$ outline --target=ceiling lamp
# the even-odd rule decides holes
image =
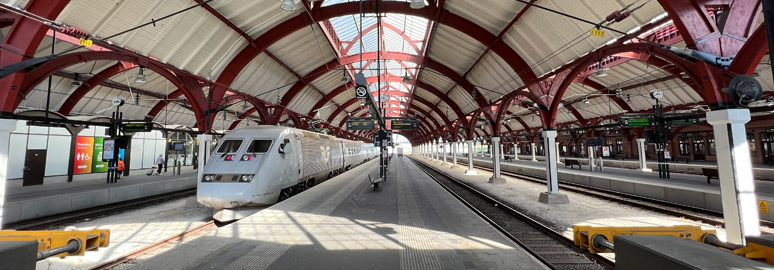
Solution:
[[[411,0],[411,2],[410,7],[413,9],[421,9],[425,7],[426,5],[424,0]]]
[[[147,82],[147,80],[143,73],[143,67],[140,67],[138,74],[135,80],[135,83],[138,83],[143,84]]]
[[[584,98],[584,104],[588,104],[591,102],[587,99],[589,98]]]
[[[294,0],[283,0],[280,7],[285,11],[295,11],[296,9],[296,2],[295,4]]]
[[[608,75],[608,68],[601,68],[597,70],[595,74],[595,77],[603,77]]]
[[[71,82],[71,86],[73,87],[77,87],[81,86],[82,83],[80,82],[78,73],[75,73],[75,77],[73,81]]]
[[[681,77],[684,79],[688,79],[691,77],[685,72],[680,72]]]
[[[403,82],[405,83],[409,83],[411,81],[411,77],[407,74],[404,76],[403,77]]]

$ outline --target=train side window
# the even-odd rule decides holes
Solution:
[[[242,140],[225,140],[221,145],[216,152],[219,153],[232,153],[237,152],[240,147],[242,143]]]
[[[268,152],[272,144],[272,140],[253,140],[250,144],[245,152],[248,153],[263,153]]]

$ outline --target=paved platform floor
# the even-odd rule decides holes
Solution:
[[[597,171],[591,172],[588,166],[582,166],[583,170],[567,168],[561,162],[558,166],[558,172],[574,174],[604,176],[618,180],[648,183],[658,185],[692,189],[702,189],[711,190],[719,192],[720,188],[719,183],[717,179],[712,179],[710,184],[707,184],[706,177],[698,175],[678,173],[671,173],[669,179],[659,179],[657,171],[649,172],[644,172],[637,170],[605,167],[604,172]],[[770,181],[756,180],[756,195],[767,197],[774,198],[774,181]],[[516,166],[545,169],[545,161],[517,160],[512,161],[500,161],[503,166],[513,165]],[[475,163],[482,162],[491,168],[491,158],[474,157]],[[467,166],[467,157],[458,157],[458,162]],[[451,162],[451,158],[447,157],[448,162]]]
[[[302,193],[244,219],[142,262],[129,269],[396,269],[547,269],[544,265],[506,238],[459,202],[433,181],[405,157],[396,157],[391,164],[387,182],[382,182],[377,192],[372,189],[365,174],[377,175],[376,159]]]

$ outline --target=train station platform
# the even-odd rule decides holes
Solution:
[[[581,169],[565,168],[564,164],[558,163],[558,180],[606,189],[686,205],[717,211],[722,211],[722,205],[720,191],[720,186],[717,179],[712,179],[709,185],[705,176],[681,173],[671,173],[669,179],[659,179],[657,171],[647,172],[631,169],[614,168],[605,166],[604,171],[590,171],[588,166],[584,165]],[[518,160],[501,161],[502,171],[532,176],[545,179],[545,161]],[[774,203],[774,181],[755,180],[758,200]],[[492,160],[488,157],[474,157],[473,161],[476,166],[492,167]],[[774,213],[760,213],[760,219],[774,221]],[[458,156],[458,163],[467,164],[467,157]],[[450,166],[451,157],[447,157]]]
[[[442,188],[405,157],[393,157],[386,182],[381,183],[378,190],[374,191],[367,179],[367,174],[377,175],[377,160],[371,161],[253,215],[141,262],[128,269],[396,269],[548,269],[543,264],[488,224]]]
[[[190,166],[182,167],[180,175],[172,175],[171,168],[166,174],[149,176],[144,173],[148,170],[132,170],[129,176],[124,176],[116,183],[106,184],[105,174],[98,174],[103,177],[72,182],[20,187],[8,187],[6,193],[6,200],[3,209],[3,224],[11,223],[110,204],[188,189],[195,188],[197,183],[196,178],[196,171]]]

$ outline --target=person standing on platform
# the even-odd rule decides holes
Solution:
[[[157,167],[158,167],[157,171],[157,175],[162,175],[162,170],[164,162],[163,154],[160,154],[156,161]]]
[[[124,159],[119,159],[118,162],[117,167],[117,171],[116,180],[120,179],[122,174],[125,169],[125,164],[123,160]]]

